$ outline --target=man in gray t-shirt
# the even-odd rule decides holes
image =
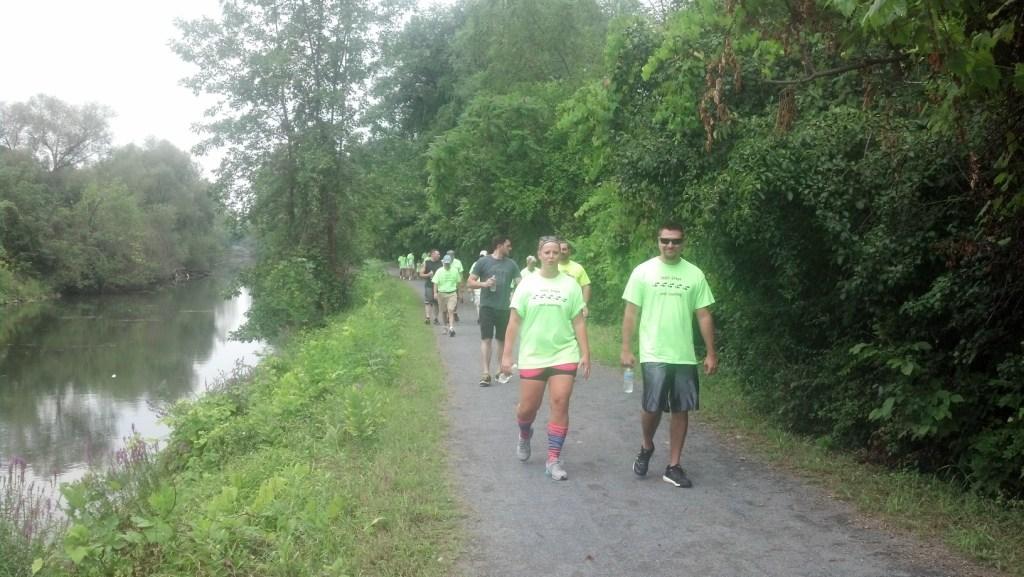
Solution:
[[[490,374],[492,339],[497,341],[497,351],[503,350],[505,333],[507,328],[512,287],[520,281],[519,266],[509,257],[512,247],[510,239],[504,236],[499,236],[494,239],[492,254],[482,257],[474,264],[467,283],[470,288],[480,288],[480,303],[479,322],[481,333],[481,350],[482,372],[480,386],[486,387],[492,383]]]

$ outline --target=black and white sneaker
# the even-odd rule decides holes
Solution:
[[[663,476],[663,480],[677,487],[686,488],[691,488],[693,485],[691,481],[680,466],[675,465],[667,467]]]
[[[481,377],[479,384],[480,387],[489,387],[491,384],[491,374],[484,373]]]
[[[451,329],[448,329],[448,336],[450,337],[454,337],[455,335],[455,331],[453,328],[449,328]]]
[[[633,464],[633,472],[639,476],[646,476],[649,466],[649,462],[654,451],[654,447],[647,449],[641,448]]]

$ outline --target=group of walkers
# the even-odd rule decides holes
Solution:
[[[515,452],[520,462],[529,460],[536,416],[547,390],[549,406],[545,474],[556,481],[569,478],[560,455],[569,429],[569,404],[576,377],[590,378],[591,362],[586,326],[592,284],[584,268],[571,259],[572,246],[557,236],[542,236],[523,270],[511,259],[512,243],[507,236],[499,236],[472,266],[464,285],[462,265],[450,250],[443,258],[436,249],[426,256],[416,274],[425,280],[425,322],[439,324],[439,310],[445,320],[446,333],[454,337],[462,286],[475,291],[481,342],[481,387],[492,386],[491,360],[493,350],[500,356],[498,382],[519,369],[519,399],[516,410],[518,434]],[[663,479],[677,487],[693,486],[680,464],[688,426],[688,411],[699,409],[699,363],[710,376],[718,369],[711,306],[715,301],[702,270],[681,257],[685,231],[677,223],[666,223],[657,230],[658,255],[634,267],[623,293],[621,366],[633,369],[638,359],[643,386],[641,398],[641,446],[631,468],[637,476],[646,476],[655,449],[653,439],[664,413],[670,413],[669,453]],[[695,353],[693,323],[695,317],[708,352],[701,363]],[[634,337],[638,335],[639,360],[633,352]]]

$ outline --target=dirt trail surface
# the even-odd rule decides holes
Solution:
[[[694,483],[693,489],[678,489],[661,480],[667,457],[667,418],[661,423],[648,477],[639,479],[630,469],[639,444],[639,392],[623,394],[619,370],[596,366],[589,380],[577,380],[570,406],[570,426],[562,456],[570,479],[558,482],[545,477],[547,405],[537,415],[531,460],[521,464],[513,454],[518,431],[514,418],[519,379],[480,388],[479,332],[472,303],[460,304],[461,320],[454,339],[432,325],[448,375],[450,435],[449,453],[453,476],[467,515],[468,542],[458,567],[463,577],[530,577],[831,576],[853,577],[952,576],[979,574],[939,549],[868,527],[850,508],[786,473],[741,455],[721,441],[695,414],[692,418],[682,464]],[[409,284],[422,295],[422,282]]]

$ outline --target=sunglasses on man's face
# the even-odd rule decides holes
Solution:
[[[659,238],[659,241],[661,244],[668,245],[678,246],[682,244],[683,240],[682,238]]]

